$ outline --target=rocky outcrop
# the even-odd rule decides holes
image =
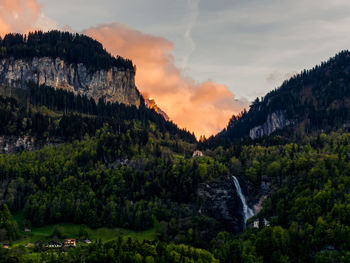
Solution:
[[[270,190],[271,184],[269,176],[263,175],[261,179],[260,186],[258,187],[248,182],[244,182],[244,184],[247,190],[247,194],[246,198],[248,203],[250,207],[253,207],[254,213],[257,214],[261,211],[263,201],[267,198],[270,193],[271,189]]]
[[[245,227],[245,221],[246,217],[243,204],[233,178],[235,177],[229,176],[227,178],[218,182],[213,182],[208,184],[204,184],[199,187],[197,194],[200,205],[199,213],[209,216],[215,219],[223,225],[226,231],[233,233],[240,233]],[[263,176],[261,182],[260,187],[257,187],[246,181],[242,178],[236,178],[239,182],[242,193],[245,196],[246,204],[253,214],[249,215],[251,216],[255,215],[261,211],[263,201],[266,199],[270,192],[270,180],[267,176]]]
[[[283,128],[286,126],[290,125],[290,121],[286,119],[285,114],[285,112],[281,110],[272,113],[267,116],[267,119],[265,123],[259,126],[257,126],[250,130],[249,134],[251,139],[255,139],[263,136],[267,136],[271,134],[275,131]]]
[[[0,136],[0,153],[7,154],[13,154],[24,150],[25,151],[31,151],[39,149],[45,146],[54,145],[56,145],[62,143],[62,141],[58,139],[52,138],[50,139],[48,138],[44,140],[35,139],[34,137],[28,136],[14,137],[13,135],[12,137],[6,136]]]
[[[123,103],[127,105],[134,105],[138,107],[140,104],[140,94],[135,85],[135,73],[131,70],[120,69],[115,67],[105,70],[99,70],[91,71],[83,64],[68,64],[59,58],[54,59],[47,57],[27,59],[4,59],[0,60],[0,85],[18,88],[26,88],[26,82],[33,81],[39,85],[44,84],[56,88],[64,89],[80,95],[86,95],[97,100],[102,97],[107,101]]]
[[[168,115],[161,109],[159,108],[154,99],[149,98],[145,98],[145,103],[147,107],[147,108],[152,109],[159,114],[163,116],[165,120],[169,121],[170,119]]]
[[[226,230],[233,233],[238,233],[242,231],[244,227],[244,216],[242,203],[237,193],[234,182],[232,178],[228,178],[219,182],[214,182],[209,184],[205,184],[199,187],[198,191],[198,195],[201,205],[199,212],[206,215],[214,218],[218,221],[223,224]]]

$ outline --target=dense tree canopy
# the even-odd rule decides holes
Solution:
[[[248,137],[250,129],[263,124],[267,120],[267,116],[272,113],[281,110],[285,113],[286,117],[291,123],[290,127],[279,133],[295,141],[297,137],[301,137],[305,134],[310,134],[321,130],[329,132],[340,128],[350,120],[350,108],[348,100],[350,96],[350,51],[342,51],[333,58],[310,70],[306,70],[284,82],[279,88],[272,91],[262,98],[257,98],[250,106],[249,112],[245,110],[237,115],[233,115],[226,129],[205,143],[206,146],[215,147],[221,144],[228,144],[235,140]]]
[[[92,70],[104,69],[108,69],[112,67],[116,67],[120,69],[128,69],[134,71],[134,67],[131,60],[125,59],[121,57],[114,57],[106,51],[100,43],[87,36],[79,34],[66,32],[56,31],[57,30],[44,33],[41,31],[32,32],[27,35],[17,34],[6,34],[2,40],[0,37],[0,58],[8,58],[23,59],[37,57],[43,57],[60,58],[64,60],[68,63],[82,63]]]

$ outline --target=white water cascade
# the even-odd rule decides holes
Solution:
[[[238,179],[234,176],[233,177],[235,186],[238,194],[241,200],[243,206],[244,218],[244,222],[245,224],[247,220],[253,216],[254,216],[254,211],[250,208],[248,206],[246,202],[246,199],[242,192]]]

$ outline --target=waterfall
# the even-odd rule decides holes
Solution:
[[[238,179],[234,176],[233,177],[235,186],[238,194],[241,200],[243,206],[244,218],[244,222],[245,224],[247,220],[253,216],[254,216],[254,211],[250,208],[248,206],[246,202],[246,199],[242,192]]]

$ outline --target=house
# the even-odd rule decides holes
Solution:
[[[76,239],[64,239],[64,246],[74,246],[75,248],[76,244]]]
[[[83,242],[87,244],[91,244],[92,243],[91,240],[87,239],[84,239]]]
[[[270,222],[266,219],[264,217],[264,225],[265,227],[270,226]]]
[[[251,225],[255,228],[262,228],[270,226],[270,222],[265,218],[261,221],[258,219],[257,219],[253,221],[253,225]]]
[[[255,228],[259,228],[259,220],[255,220],[253,223],[253,227]]]
[[[31,229],[29,228],[24,228],[24,232],[31,232]]]
[[[63,247],[63,244],[60,242],[53,241],[49,241],[47,245],[47,247],[52,248],[59,248]]]
[[[193,158],[196,157],[202,157],[203,155],[203,153],[201,151],[197,150],[195,151],[194,151],[192,156]]]

